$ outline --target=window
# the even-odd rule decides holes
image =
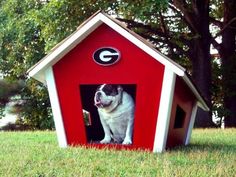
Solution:
[[[175,117],[174,127],[175,129],[179,128],[183,128],[185,120],[186,114],[186,112],[178,105],[177,105]]]

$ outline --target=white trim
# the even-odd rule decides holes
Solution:
[[[43,75],[43,73],[42,71],[49,67],[53,65],[57,62],[71,50],[77,45],[84,39],[93,31],[100,25],[102,24],[102,21],[100,21],[99,16],[96,16],[89,21],[83,26],[73,34],[64,41],[63,41],[61,45],[58,46],[55,50],[50,53],[34,68],[29,72],[29,76],[38,79],[46,79],[41,77],[44,77],[42,76],[36,76],[39,75]],[[44,80],[39,80],[40,82],[44,82]]]
[[[59,103],[58,94],[57,96],[57,91],[55,83],[53,71],[52,67],[49,67],[45,72],[45,76],[50,99],[53,115],[56,131],[59,144],[60,147],[67,147],[67,141],[65,132],[64,127],[61,111]]]
[[[90,34],[93,31],[99,26],[103,23],[104,23],[123,36],[142,50],[167,67],[175,72],[177,75],[182,76],[184,75],[184,68],[183,70],[172,63],[164,56],[153,49],[151,48],[143,42],[126,30],[112,20],[101,13],[99,13],[86,23],[73,34],[60,44],[58,46],[55,50],[50,53],[39,63],[33,69],[29,71],[29,76],[34,78],[40,81],[41,82],[45,82],[44,74],[44,70],[48,67],[52,66],[53,65],[57,62],[66,54],[71,50]]]
[[[175,65],[173,64],[169,61],[163,56],[151,48],[133,35],[120,26],[109,18],[102,14],[102,13],[98,13],[99,16],[102,21],[103,22],[109,26],[114,30],[123,36],[138,47],[145,52],[154,58],[162,64],[164,65],[176,73],[177,75],[182,76],[184,75],[184,71]]]
[[[199,104],[195,103],[192,109],[192,111],[189,124],[188,129],[188,130],[185,141],[185,145],[188,145],[190,142],[191,135],[194,124],[197,111],[198,107],[198,105]]]
[[[161,94],[160,103],[157,121],[155,136],[154,143],[153,152],[162,152],[165,150],[167,139],[169,127],[170,118],[171,114],[173,98],[174,94],[175,84],[176,78],[176,74],[171,70],[167,68],[165,68],[163,80],[163,82]]]

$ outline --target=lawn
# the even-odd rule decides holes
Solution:
[[[0,176],[5,176],[9,177],[14,176],[42,177],[46,176],[51,177],[68,177],[72,176],[93,177],[143,177],[154,177],[158,176],[162,177],[177,176],[181,177],[200,176],[209,176],[236,177],[236,129],[229,129],[225,130],[215,129],[195,129],[193,132],[190,146],[178,148],[161,154],[155,154],[143,151],[129,151],[121,150],[121,151],[105,149],[101,150],[91,149],[87,149],[82,147],[62,149],[58,147],[55,132],[46,131],[40,132],[0,132]]]

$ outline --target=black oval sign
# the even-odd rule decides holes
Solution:
[[[114,64],[118,62],[120,58],[120,53],[117,49],[109,47],[102,47],[104,48],[100,48],[95,51],[93,55],[93,58],[96,63],[100,65],[107,66]]]

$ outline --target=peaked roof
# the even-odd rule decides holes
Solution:
[[[200,104],[198,105],[205,110],[209,110],[209,108],[197,89],[191,81],[186,72],[185,68],[184,68],[155,49],[154,45],[153,45],[143,38],[134,32],[129,29],[121,22],[115,19],[100,11],[98,11],[79,26],[76,31],[75,31],[70,35],[59,43],[42,59],[28,70],[28,75],[43,83],[46,83],[45,76],[45,71],[56,63],[91,33],[103,23],[107,25],[134,44],[139,48],[151,56],[159,62],[179,76],[182,77],[185,82],[189,87],[198,100]]]

